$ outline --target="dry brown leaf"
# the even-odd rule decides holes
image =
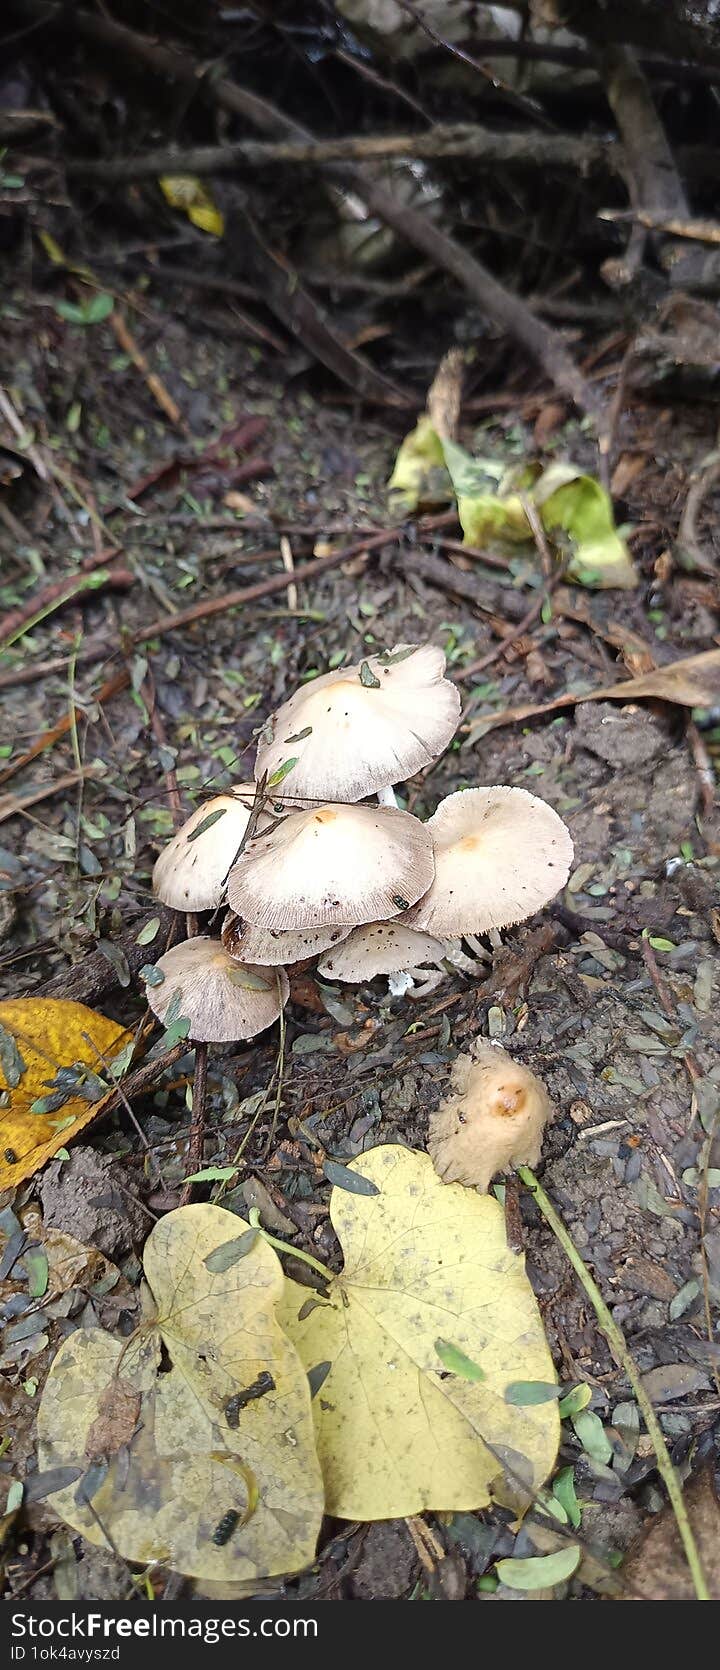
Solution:
[[[663,700],[686,708],[714,706],[720,696],[720,648],[678,660],[635,677],[583,693],[568,692],[542,704],[529,704],[482,716],[470,721],[468,730],[478,740],[492,729],[532,717],[552,713],[562,708],[598,700],[629,701],[643,699]]]
[[[692,1578],[682,1546],[673,1509],[668,1503],[632,1546],[622,1568],[622,1578],[627,1587],[626,1599],[665,1601],[693,1601],[696,1597]],[[709,1462],[684,1487],[683,1496],[711,1599],[720,1601],[720,1504],[715,1485],[713,1463]]]

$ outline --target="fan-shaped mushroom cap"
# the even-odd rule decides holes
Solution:
[[[440,960],[445,954],[442,942],[425,933],[406,927],[404,922],[385,921],[357,927],[343,942],[323,956],[318,966],[320,974],[353,984],[371,978],[378,974],[389,974]]]
[[[480,933],[510,925],[531,916],[558,893],[568,877],[574,850],[568,829],[551,807],[525,790],[505,786],[459,791],[444,799],[426,825],[432,836],[435,853],[435,878],[431,889],[407,917],[407,924],[444,937]]]
[[[267,741],[261,737],[257,755],[256,778],[267,772],[269,783],[292,759],[294,763],[282,778],[283,791],[292,796],[355,802],[408,777],[435,760],[451,740],[460,718],[460,697],[456,687],[444,678],[445,656],[437,646],[401,646],[360,663],[323,675],[295,693],[269,720]]]
[[[247,828],[256,788],[256,784],[241,784],[234,792],[218,795],[200,805],[159,855],[153,870],[153,891],[161,902],[177,910],[191,912],[215,909],[221,901],[227,876]],[[265,828],[271,820],[264,812],[260,814],[259,829]]]
[[[425,825],[407,813],[379,806],[327,805],[314,810],[290,814],[276,828],[249,842],[229,877],[228,891],[231,908],[254,926],[274,930],[356,924],[398,916],[428,890],[434,871],[432,840]]]
[[[352,930],[346,926],[331,926],[283,931],[274,931],[253,927],[233,912],[228,912],[222,928],[222,942],[231,957],[243,963],[250,962],[264,967],[285,966],[313,957],[342,941]]]
[[[428,1146],[436,1170],[445,1182],[459,1182],[486,1192],[493,1177],[514,1165],[525,1164],[535,1167],[540,1159],[543,1130],[553,1111],[543,1084],[527,1067],[513,1060],[501,1047],[481,1041],[474,1045],[472,1055],[458,1055],[451,1076],[451,1093],[430,1118]]]
[[[147,1000],[155,1015],[164,1023],[174,999],[174,1018],[186,1017],[190,1023],[190,1038],[197,1042],[230,1042],[250,1039],[267,1028],[277,1019],[289,996],[288,981],[283,969],[268,969],[241,964],[231,958],[218,940],[198,935],[173,947],[160,958],[155,966],[163,976],[162,983],[147,985]]]

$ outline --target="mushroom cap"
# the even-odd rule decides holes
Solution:
[[[350,983],[373,978],[376,974],[388,974],[421,966],[428,961],[435,962],[443,958],[445,951],[442,941],[422,932],[407,927],[403,921],[384,921],[358,927],[341,943],[323,956],[318,966],[319,974]]]
[[[215,909],[221,902],[228,873],[246,831],[256,789],[256,784],[239,784],[234,791],[218,795],[198,806],[189,818],[160,854],[154,866],[152,882],[154,893],[164,904],[180,911],[191,912]],[[259,828],[271,821],[265,813],[261,813]]]
[[[327,805],[310,811],[291,813],[276,828],[249,842],[229,876],[228,893],[231,908],[255,927],[283,930],[339,925],[351,926],[400,915],[429,888],[434,872],[433,845],[427,826],[407,813],[379,806]]]
[[[458,1182],[486,1192],[494,1175],[520,1163],[535,1166],[540,1159],[543,1131],[554,1110],[542,1083],[526,1066],[514,1060],[500,1047],[481,1040],[474,1045],[472,1055],[461,1055],[456,1058],[451,1077],[451,1093],[430,1117],[428,1148],[437,1172],[445,1182]]]
[[[243,963],[250,962],[264,967],[285,966],[314,957],[342,941],[352,930],[345,926],[330,926],[297,930],[276,931],[253,927],[233,912],[228,912],[222,927],[222,942],[229,955],[235,960]]]
[[[207,936],[197,936],[172,947],[155,964],[163,976],[162,984],[147,985],[147,1001],[155,1014],[163,1023],[174,998],[176,1017],[185,1016],[190,1022],[190,1036],[193,1041],[222,1043],[251,1039],[271,1025],[278,1017],[289,997],[289,985],[283,969],[267,969],[241,964],[231,958],[220,942]]]
[[[568,829],[551,806],[524,790],[505,786],[458,791],[444,799],[426,825],[432,836],[435,853],[435,878],[432,886],[406,919],[408,925],[445,937],[482,933],[524,920],[548,902],[564,885],[572,864],[573,846]]]
[[[292,796],[354,802],[407,778],[434,761],[452,739],[460,717],[460,697],[457,688],[443,677],[446,659],[441,649],[433,645],[413,646],[401,645],[356,664],[318,677],[279,708],[268,723],[269,740],[260,739],[256,764],[256,778],[267,772],[269,782],[292,759],[295,763],[282,779],[283,791]]]

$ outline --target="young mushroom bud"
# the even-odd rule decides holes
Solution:
[[[460,718],[460,693],[444,676],[446,658],[439,647],[401,645],[356,664],[321,676],[299,690],[271,716],[258,744],[256,777],[284,783],[282,793],[293,798],[354,802],[374,794],[381,794],[433,762],[450,742]]]
[[[264,968],[242,964],[232,959],[219,941],[205,936],[196,936],[170,948],[155,964],[156,977],[147,984],[147,1002],[162,1023],[183,1017],[190,1022],[189,1035],[191,1042],[224,1043],[251,1039],[274,1023],[289,998],[289,982],[282,968]]]
[[[523,1163],[535,1167],[540,1157],[544,1127],[554,1111],[543,1084],[527,1067],[513,1060],[503,1048],[480,1040],[473,1046],[473,1054],[458,1055],[451,1076],[451,1093],[430,1118],[428,1148],[438,1174],[446,1182],[459,1182],[486,1193],[494,1176]]]
[[[222,899],[228,872],[236,857],[249,822],[255,791],[255,784],[241,784],[234,790],[218,795],[198,806],[189,818],[159,855],[153,870],[153,891],[163,904],[182,912],[198,912],[217,908]],[[257,824],[260,831],[273,820],[263,811]]]

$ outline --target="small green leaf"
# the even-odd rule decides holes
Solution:
[[[560,1388],[556,1384],[541,1382],[531,1382],[517,1381],[508,1385],[504,1393],[505,1401],[513,1406],[519,1407],[530,1406],[550,1402],[560,1397]]]
[[[607,1466],[612,1459],[613,1450],[600,1418],[592,1411],[586,1408],[572,1418],[573,1429],[586,1454],[592,1459]]]
[[[221,807],[208,814],[194,830],[188,834],[186,838],[189,842],[193,842],[214,825],[218,820],[224,816],[227,808]]]
[[[453,1344],[440,1337],[434,1341],[436,1353],[446,1369],[464,1379],[473,1382],[479,1382],[484,1381],[486,1377],[484,1371],[461,1350]]]
[[[297,734],[287,737],[284,745],[291,745],[304,740],[312,734],[313,726],[307,726]]]
[[[186,1017],[181,1016],[166,1028],[163,1034],[163,1044],[166,1049],[172,1049],[175,1044],[189,1037],[190,1029],[190,1020]]]
[[[21,1505],[23,1497],[23,1485],[20,1481],[14,1480],[10,1485],[8,1490],[5,1508],[5,1513],[9,1515],[17,1510]]]
[[[571,1389],[561,1400],[559,1404],[560,1419],[570,1418],[587,1407],[591,1400],[592,1394],[590,1387],[583,1383]]]
[[[232,1267],[251,1250],[257,1241],[260,1232],[259,1228],[250,1228],[237,1237],[224,1243],[207,1256],[204,1261],[206,1267],[210,1273],[223,1273]],[[235,1174],[230,1170],[230,1175]]]
[[[26,1069],[26,1064],[20,1053],[13,1035],[0,1025],[0,1063],[9,1089],[17,1088]]]
[[[228,977],[233,985],[242,990],[266,992],[271,991],[274,983],[271,969],[267,978],[260,974],[255,972],[245,965],[238,964],[237,967],[228,970]]]
[[[144,946],[152,942],[156,937],[160,927],[160,918],[154,917],[147,922],[141,929],[136,937],[136,944]]]
[[[360,667],[360,681],[363,687],[368,688],[380,688],[381,681],[375,675],[372,671],[367,660],[363,660]]]
[[[58,300],[55,306],[55,310],[58,316],[68,322],[76,324],[83,324],[85,317],[83,308],[77,304],[72,303],[62,300]]]
[[[163,971],[155,964],[149,963],[142,966],[139,971],[139,977],[148,985],[152,987],[158,986],[164,982],[165,977]]]
[[[580,1526],[582,1516],[580,1506],[576,1497],[574,1481],[574,1470],[571,1465],[560,1470],[553,1482],[552,1491],[554,1496],[563,1508],[572,1527],[577,1530]]]
[[[339,1162],[328,1158],[323,1165],[324,1175],[333,1185],[353,1194],[368,1196],[378,1195],[380,1191],[376,1184],[358,1172],[354,1172]]]
[[[673,952],[676,948],[676,944],[669,939],[661,937],[649,936],[649,943],[652,949],[663,952]]]
[[[45,1294],[48,1285],[49,1273],[47,1256],[40,1246],[26,1248],[22,1255],[22,1261],[28,1273],[28,1290],[31,1298],[40,1298]]]
[[[298,757],[292,757],[282,763],[267,781],[266,788],[270,789],[275,787],[285,779],[298,763]]]
[[[570,1578],[580,1565],[581,1551],[580,1545],[570,1544],[552,1554],[522,1559],[505,1559],[497,1562],[496,1569],[500,1581],[508,1588],[529,1592],[550,1588]]]
[[[102,322],[112,313],[115,305],[113,297],[106,293],[96,293],[85,306],[83,310],[84,322],[88,324],[94,324]]]
[[[185,1178],[185,1183],[218,1182],[228,1181],[237,1174],[237,1166],[209,1166]]]

